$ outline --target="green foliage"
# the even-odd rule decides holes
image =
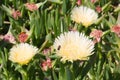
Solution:
[[[101,6],[102,10],[98,15],[99,17],[95,24],[94,24],[90,26],[86,29],[83,25],[79,24],[77,24],[71,20],[71,10],[76,6],[80,6],[76,4],[77,0],[1,0],[0,3],[0,35],[4,35],[8,33],[10,29],[10,31],[14,36],[16,40],[16,44],[20,42],[18,37],[21,32],[26,32],[27,34],[26,30],[27,30],[29,34],[28,38],[26,42],[33,45],[37,46],[39,49],[39,51],[37,55],[33,57],[33,59],[27,65],[23,65],[23,66],[16,63],[12,63],[9,59],[9,52],[11,48],[14,44],[4,41],[1,37],[0,40],[0,80],[119,80],[120,78],[120,38],[116,34],[111,31],[111,28],[115,25],[120,22],[118,22],[117,23],[120,10],[120,6],[117,5],[120,3],[120,0],[115,1],[113,0],[97,0],[97,2],[93,3],[92,4],[90,0],[80,0],[82,1],[82,5],[89,7],[95,10],[97,6]],[[90,59],[87,61],[83,61],[65,62],[67,63],[61,62],[59,57],[55,55],[54,51],[49,52],[49,54],[45,55],[43,51],[43,50],[47,48],[51,48],[53,43],[54,43],[55,38],[61,34],[62,33],[69,31],[70,29],[74,29],[74,28],[78,30],[80,32],[85,32],[85,33],[88,37],[93,29],[99,29],[103,31],[103,34],[100,42],[95,44],[95,48],[94,55],[90,56]],[[46,71],[43,70],[41,65],[43,60],[44,62],[48,57],[51,58],[52,62],[52,68],[51,68]],[[34,3],[38,6],[38,9],[33,11],[28,10],[25,5],[27,2]],[[21,14],[20,18],[15,19],[12,13],[13,9],[15,10],[19,10]]]

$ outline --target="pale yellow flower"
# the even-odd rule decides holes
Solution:
[[[82,33],[80,33],[76,31],[76,32],[71,31],[69,32],[65,32],[65,33],[60,35],[60,36],[56,38],[54,43],[53,46],[56,51],[57,55],[63,58],[60,60],[65,61],[67,60],[72,62],[76,60],[86,60],[89,58],[87,57],[93,54],[94,46],[94,45],[93,41],[92,41]]]
[[[79,6],[81,7],[74,7],[71,13],[71,19],[77,23],[82,23],[82,25],[84,25],[86,27],[90,26],[92,24],[97,20],[98,16],[98,15],[93,9],[83,6]]]
[[[12,47],[10,50],[9,60],[11,60],[13,62],[18,63],[22,65],[27,64],[33,57],[37,52],[39,50],[37,48],[27,43],[21,43],[19,44],[18,44]]]

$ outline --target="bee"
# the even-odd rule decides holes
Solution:
[[[61,46],[59,45],[57,49],[58,50],[60,50]]]

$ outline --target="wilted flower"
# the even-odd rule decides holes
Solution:
[[[18,10],[15,11],[13,8],[12,15],[12,16],[14,19],[18,19],[18,17],[21,17],[21,12]]]
[[[7,34],[3,36],[3,40],[8,42],[11,43],[15,44],[16,43],[15,39],[13,35],[8,33],[9,34]]]
[[[71,19],[77,23],[81,23],[86,27],[90,26],[92,24],[97,20],[98,14],[93,10],[89,8],[84,6],[79,6],[81,7],[77,7],[73,8],[72,12],[71,13]]]
[[[97,1],[95,0],[91,0],[92,3],[95,3]]]
[[[118,35],[120,38],[120,25],[116,25],[112,27],[111,31]]]
[[[103,9],[99,6],[98,7],[97,5],[96,10],[99,14],[102,10]]]
[[[100,30],[93,30],[90,34],[90,36],[94,38],[94,43],[96,43],[100,42],[100,40],[102,36],[102,31]]]
[[[22,65],[23,65],[28,63],[33,57],[36,53],[37,53],[38,49],[32,45],[31,45],[27,43],[22,43],[18,44],[12,47],[10,50],[9,60],[12,60],[10,61],[18,63]]]
[[[18,40],[21,42],[26,42],[28,38],[28,34],[27,36],[26,32],[21,32],[18,36]]]
[[[28,10],[33,11],[37,10],[38,8],[36,4],[32,3],[26,3],[25,6],[26,6]]]
[[[43,54],[45,54],[45,55],[49,53],[51,50],[51,48],[47,48],[43,50]]]
[[[50,58],[46,59],[48,60],[42,62],[42,68],[45,72],[46,71],[50,68],[52,67],[52,63]]]
[[[82,33],[80,33],[76,31],[75,32],[71,31],[69,32],[65,32],[65,33],[60,35],[60,36],[56,38],[53,46],[56,51],[57,55],[63,58],[60,60],[65,61],[67,60],[72,62],[76,60],[86,60],[89,58],[87,57],[93,54],[94,47],[94,43],[86,36]]]
[[[77,2],[77,5],[81,5],[81,0],[77,0],[76,4]]]

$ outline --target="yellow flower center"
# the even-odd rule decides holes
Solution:
[[[63,55],[67,58],[71,58],[69,59],[75,60],[79,51],[78,52],[79,48],[78,50],[79,47],[76,45],[72,43],[67,44],[62,45],[62,48],[61,46],[59,53],[61,54],[59,55]]]

